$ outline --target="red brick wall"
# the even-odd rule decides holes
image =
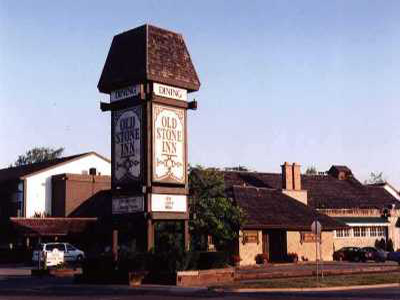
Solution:
[[[184,286],[188,287],[203,286],[211,285],[219,283],[227,283],[235,281],[235,272],[234,268],[226,268],[224,269],[200,270],[177,272],[177,286]]]

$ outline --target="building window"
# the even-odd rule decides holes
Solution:
[[[380,226],[376,228],[378,229],[377,230],[378,236],[385,236],[385,227],[381,226]]]
[[[15,216],[19,217],[23,217],[24,213],[24,185],[23,181],[20,181],[17,185],[15,192],[13,193],[11,197],[13,204],[13,211],[12,215]]]
[[[254,231],[246,230],[247,231],[243,231],[243,244],[248,243],[259,243],[258,235],[258,231]]]
[[[336,230],[336,237],[340,238],[343,237],[350,237],[350,228],[346,229],[342,229]]]
[[[360,229],[361,237],[366,237],[367,235],[367,227],[361,227]]]
[[[378,232],[377,227],[370,227],[370,236],[372,237],[376,237],[378,236]]]
[[[359,227],[354,227],[353,229],[354,237],[360,237],[361,235],[361,228]]]
[[[300,242],[303,243],[315,243],[316,239],[316,235],[314,233],[310,232],[306,232],[302,231],[304,232],[300,232]]]

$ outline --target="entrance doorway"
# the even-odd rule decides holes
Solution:
[[[154,246],[156,252],[166,252],[179,250],[184,251],[184,221],[157,221],[154,225]]]
[[[263,244],[263,254],[267,257],[269,262],[281,262],[286,260],[287,254],[287,235],[285,230],[278,230],[273,229],[273,230],[263,230],[263,236],[262,240]]]

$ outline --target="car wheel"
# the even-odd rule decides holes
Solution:
[[[361,259],[357,256],[355,257],[354,258],[354,262],[359,262],[360,260]]]
[[[78,255],[76,261],[78,262],[82,262],[83,260],[83,256],[82,255]]]

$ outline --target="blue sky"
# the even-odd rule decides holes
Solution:
[[[198,100],[200,109],[189,113],[189,159],[191,163],[217,167],[243,165],[259,171],[277,172],[284,161],[297,161],[305,167],[314,165],[320,170],[326,170],[333,164],[344,164],[349,166],[357,177],[363,180],[372,172],[382,171],[387,179],[400,189],[400,120],[400,55],[400,1],[105,1],[0,1],[0,166],[7,166],[21,153],[34,146],[64,146],[68,155],[92,150],[110,156],[110,115],[99,111],[99,102],[109,99],[97,91],[97,83],[113,36],[118,33],[148,23],[182,33],[190,52],[202,84],[200,91],[189,96]]]

